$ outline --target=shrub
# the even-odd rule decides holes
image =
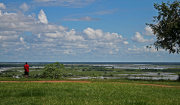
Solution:
[[[178,75],[178,81],[180,81],[180,72]]]
[[[43,78],[48,78],[57,79],[62,77],[62,70],[64,69],[64,65],[57,62],[55,63],[46,65],[44,69],[44,71],[42,75]]]

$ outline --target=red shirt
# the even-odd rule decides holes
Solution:
[[[24,67],[25,72],[29,72],[29,65],[27,64],[25,64]]]

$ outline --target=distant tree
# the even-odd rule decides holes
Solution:
[[[55,63],[46,65],[44,69],[44,71],[42,77],[46,78],[50,78],[54,79],[61,78],[63,74],[62,73],[63,68],[64,70],[64,65],[57,62]]]
[[[169,2],[165,3],[163,1],[162,4],[154,4],[154,8],[158,11],[158,16],[154,16],[154,24],[146,24],[151,27],[155,36],[156,36],[157,40],[153,45],[158,50],[160,48],[164,49],[170,53],[178,53],[179,55],[180,49],[180,1],[178,0],[177,2],[177,0],[171,3]],[[149,46],[147,47],[151,48],[151,46]]]

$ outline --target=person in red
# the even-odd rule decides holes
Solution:
[[[27,79],[29,75],[29,64],[28,66],[27,61],[24,66],[24,70],[25,70],[24,74]]]

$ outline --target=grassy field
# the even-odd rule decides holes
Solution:
[[[170,87],[147,86],[135,84],[136,83],[130,83],[126,84],[110,82],[104,82],[100,81],[102,82],[82,83],[0,83],[0,105],[180,105],[180,88]],[[179,85],[179,83],[175,81],[175,84]]]
[[[124,77],[124,75],[119,74],[128,74],[127,76],[134,74],[141,74],[149,72],[158,73],[174,73],[173,75],[179,74],[180,68],[175,68],[159,70],[153,69],[118,69],[101,67],[97,66],[87,65],[66,65],[65,68],[61,69],[61,78],[51,78],[47,77],[47,78],[42,77],[43,73],[44,73],[45,69],[41,68],[30,68],[30,74],[29,78],[23,78],[24,70],[22,66],[18,68],[11,68],[5,71],[0,72],[0,81],[21,81],[21,83],[0,83],[0,105],[180,105],[180,82],[177,80],[130,80],[126,78],[116,79],[87,79],[92,83],[69,83],[71,82],[65,83],[30,83],[27,81],[44,81],[51,80],[55,81],[62,80],[66,80],[77,81],[70,78],[83,77],[97,77],[101,76],[106,77]],[[19,76],[19,78],[13,77],[15,76]],[[86,80],[80,80],[83,81],[88,81]]]

